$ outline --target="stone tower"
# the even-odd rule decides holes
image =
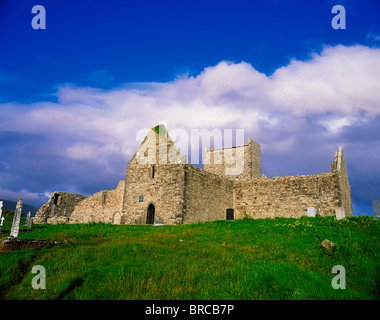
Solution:
[[[261,146],[251,139],[248,138],[247,145],[220,149],[216,149],[205,147],[204,170],[227,178],[231,180],[243,181],[262,177],[261,158]]]

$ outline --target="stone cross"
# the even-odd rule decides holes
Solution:
[[[0,230],[1,232],[1,228],[3,224],[4,217],[2,217],[2,213],[3,201],[0,201]]]
[[[3,222],[5,219],[6,218],[2,217],[0,219],[0,233],[1,231],[1,227],[3,226]]]
[[[25,224],[26,226],[29,225],[29,221],[31,218],[31,212],[28,212],[27,216],[26,217]]]
[[[29,218],[27,225],[29,229],[31,229],[33,224],[33,219],[31,218]]]
[[[18,203],[17,201],[16,209],[14,215],[12,226],[10,234],[10,237],[15,238],[17,238],[18,237],[19,227],[21,216],[23,202],[22,204],[22,198],[19,198]]]

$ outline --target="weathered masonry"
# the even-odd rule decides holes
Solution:
[[[50,198],[39,210],[33,220],[34,223],[53,223],[54,219],[52,218],[57,218],[57,222],[62,223],[67,223],[75,207],[83,200],[88,197],[78,194],[65,192],[58,192],[56,191],[51,194]]]
[[[221,149],[205,148],[204,170],[189,164],[170,138],[166,129],[162,125],[152,128],[127,166],[125,180],[119,182],[115,190],[103,190],[89,197],[56,191],[47,203],[41,207],[35,218],[36,223],[51,222],[54,215],[59,223],[76,223],[101,222],[117,224],[153,224],[158,221],[171,225],[203,221],[240,219],[246,217],[259,218],[292,217],[298,218],[307,215],[308,208],[313,207],[316,214],[322,216],[352,216],[351,194],[343,152],[341,146],[336,152],[329,172],[319,174],[276,177],[269,178],[262,175],[261,162],[261,146],[251,139],[247,140],[247,145]]]
[[[378,217],[380,217],[380,200],[373,200],[372,202],[373,214]]]

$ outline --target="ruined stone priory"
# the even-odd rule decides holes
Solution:
[[[90,196],[86,196],[64,192],[53,192],[49,201],[40,208],[34,219],[33,223],[79,223],[100,222],[116,224],[154,224],[158,221],[166,225],[174,225],[226,219],[290,217],[297,218],[308,215],[311,207],[316,216],[336,216],[340,219],[346,216],[352,216],[351,192],[342,148],[340,146],[336,152],[329,172],[310,175],[282,176],[269,178],[262,175],[261,162],[261,146],[249,138],[246,145],[220,149],[205,148],[203,170],[187,163],[186,155],[181,154],[169,136],[164,126],[160,125],[151,129],[127,166],[125,180],[119,181],[116,189],[100,191]]]

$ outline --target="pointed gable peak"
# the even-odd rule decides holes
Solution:
[[[164,125],[160,124],[151,129],[152,130],[156,133],[159,134],[159,135],[168,133],[167,130]]]
[[[185,155],[181,155],[179,151],[174,143],[170,137],[168,132],[164,125],[160,124],[152,128],[151,128],[132,159],[131,162],[136,162],[139,164],[174,164],[187,163],[187,158]]]

